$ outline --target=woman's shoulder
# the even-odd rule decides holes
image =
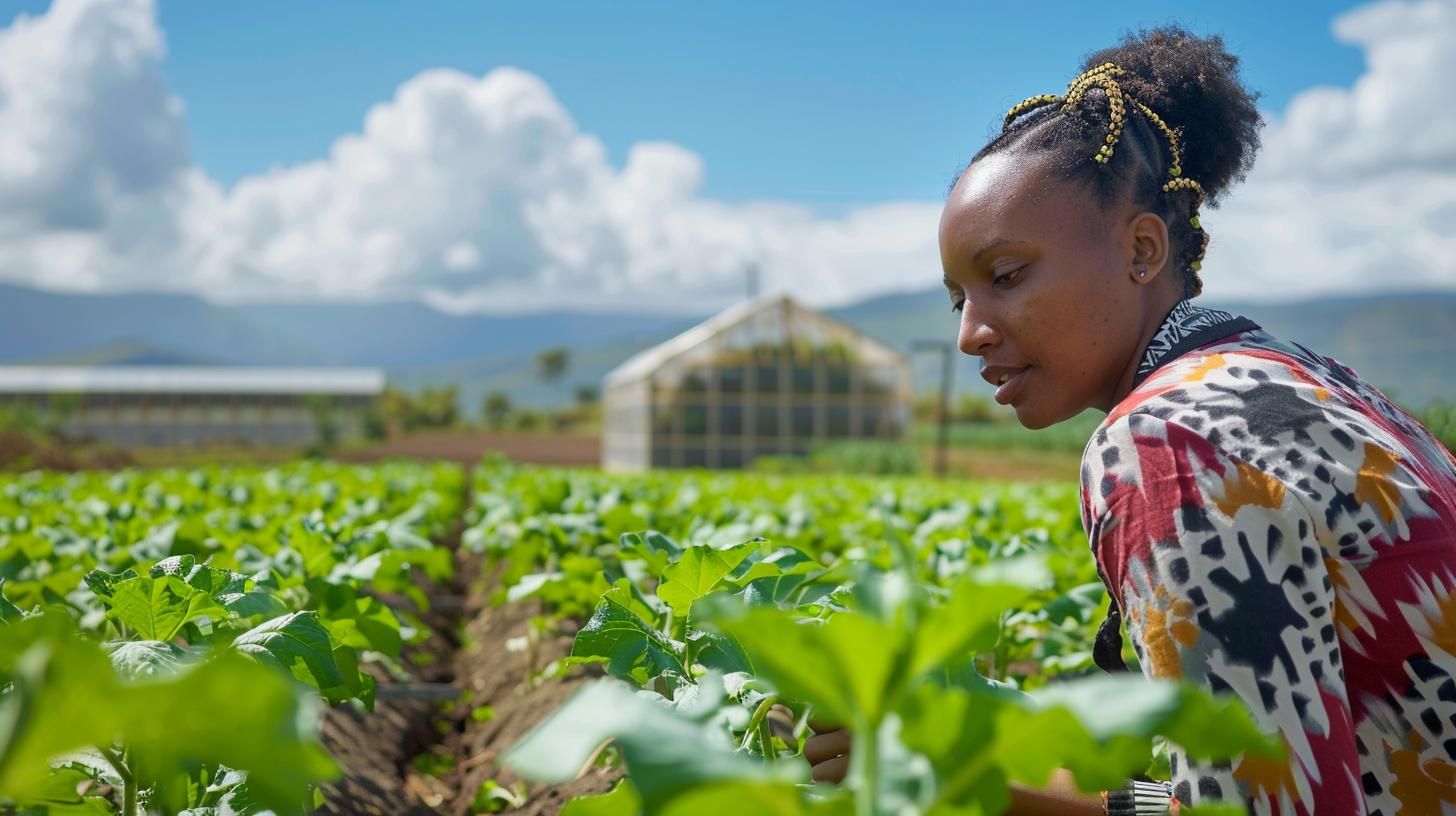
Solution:
[[[1241,459],[1258,455],[1249,438],[1272,441],[1283,434],[1308,435],[1327,434],[1336,448],[1349,448],[1349,434],[1372,437],[1410,433],[1420,427],[1403,411],[1350,367],[1296,343],[1281,340],[1262,330],[1251,330],[1199,347],[1161,366],[1113,409],[1099,429],[1112,437],[1131,432],[1133,424],[1150,418],[1204,432],[1216,446]]]
[[[1190,351],[1159,368],[1113,409],[1092,436],[1083,455],[1082,485],[1086,512],[1105,511],[1118,486],[1143,481],[1149,473],[1173,460],[1166,449],[1175,448],[1179,462],[1189,462],[1189,451],[1195,451],[1193,466],[1221,470],[1242,465],[1268,475],[1312,499],[1324,500],[1320,488],[1334,489],[1349,481],[1352,491],[1359,474],[1394,467],[1394,461],[1418,466],[1412,476],[1418,481],[1437,480],[1451,485],[1456,478],[1456,461],[1423,427],[1349,367],[1304,347],[1256,330],[1241,333]]]

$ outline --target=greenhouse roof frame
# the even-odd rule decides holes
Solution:
[[[851,340],[858,353],[871,360],[901,366],[909,366],[906,355],[869,336],[857,328],[802,305],[786,294],[764,296],[735,304],[691,328],[655,346],[639,352],[605,375],[604,387],[610,389],[648,378],[668,363],[771,308],[783,309],[788,314],[819,322]]]

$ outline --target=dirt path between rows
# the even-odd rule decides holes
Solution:
[[[430,611],[423,613],[404,597],[384,600],[419,617],[430,631],[423,643],[406,648],[404,667],[409,679],[401,680],[376,671],[380,697],[373,714],[344,706],[327,711],[322,730],[323,743],[343,768],[342,778],[324,787],[325,805],[315,812],[321,816],[364,814],[371,816],[464,816],[472,813],[477,794],[489,780],[512,790],[518,778],[497,766],[501,754],[557,709],[570,693],[590,676],[583,666],[565,678],[533,681],[536,671],[569,653],[572,637],[568,632],[538,638],[530,648],[510,648],[511,640],[529,637],[531,619],[542,612],[535,600],[495,606],[489,602],[498,585],[494,571],[486,575],[481,558],[458,547],[464,521],[457,523],[443,543],[456,553],[456,575],[446,587],[423,587],[430,600]],[[528,785],[524,805],[508,811],[523,816],[555,815],[569,798],[609,790],[621,772],[593,768],[571,783],[558,786]]]

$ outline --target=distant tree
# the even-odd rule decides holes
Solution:
[[[447,428],[455,426],[458,421],[458,388],[452,385],[423,389],[416,399],[416,427],[437,428]]]
[[[599,399],[599,391],[596,386],[588,385],[578,385],[574,391],[574,396],[577,404],[582,407],[587,407],[596,404]]]
[[[378,413],[382,423],[389,433],[413,430],[415,426],[414,422],[415,410],[414,400],[408,393],[392,387],[387,387],[376,403],[375,409]]]
[[[520,430],[534,430],[542,427],[546,419],[540,412],[529,409],[522,409],[515,412],[512,419],[512,424],[515,429]]]
[[[510,416],[512,409],[511,399],[504,391],[493,391],[485,396],[482,406],[482,413],[488,426],[497,429],[503,428]]]
[[[362,430],[366,439],[377,441],[388,439],[390,430],[382,412],[376,404],[365,411],[362,417]]]
[[[561,378],[569,368],[570,362],[570,351],[565,347],[557,346],[542,350],[536,357],[536,361],[539,375],[544,381],[553,382]]]

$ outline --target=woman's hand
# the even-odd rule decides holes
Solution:
[[[811,765],[811,777],[814,781],[837,783],[842,782],[848,769],[851,735],[847,729],[827,723],[811,721],[809,724],[815,735],[805,741],[804,755]]]

